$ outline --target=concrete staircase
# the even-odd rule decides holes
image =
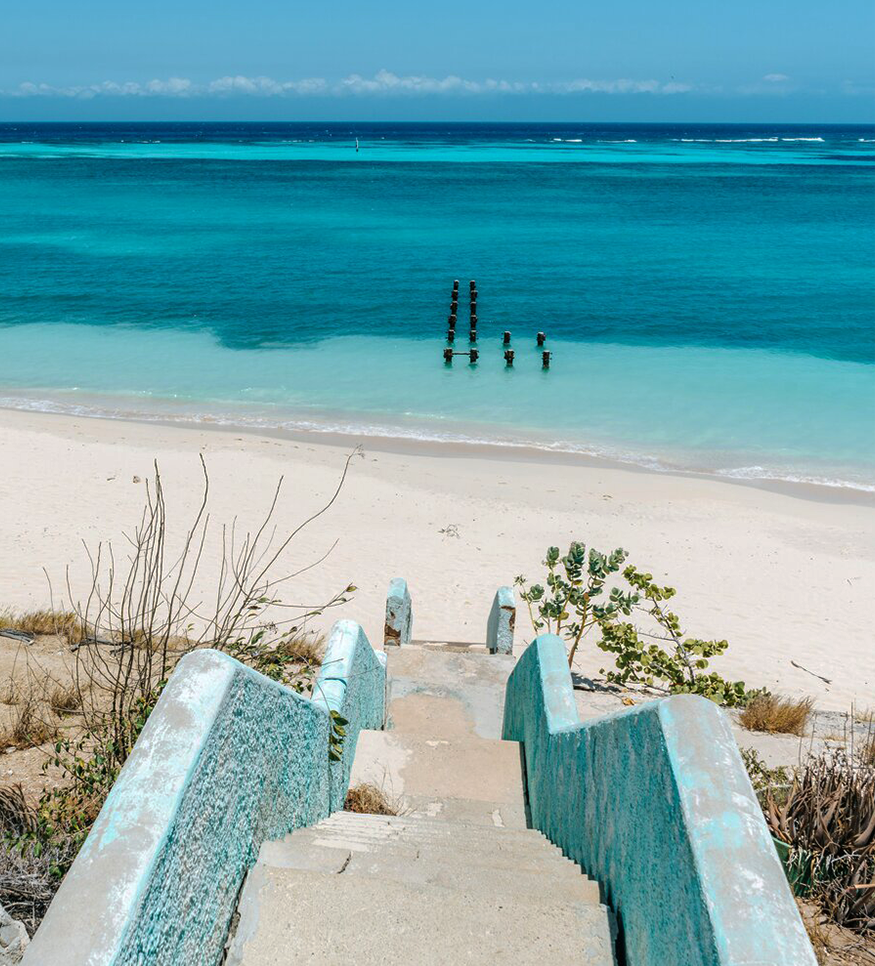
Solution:
[[[405,966],[460,963],[529,964],[613,966],[612,918],[600,901],[598,886],[539,833],[527,827],[520,750],[516,744],[499,740],[505,683],[513,664],[513,658],[448,648],[412,646],[389,650],[390,729],[360,733],[351,784],[366,781],[380,786],[399,807],[398,817],[339,813],[312,827],[297,830],[281,841],[265,842],[242,890],[225,966],[283,966],[300,963]]]

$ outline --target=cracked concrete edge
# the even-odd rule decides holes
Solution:
[[[487,625],[486,643],[487,649],[490,653],[511,654],[513,650],[513,645],[516,615],[516,608],[513,588],[509,586],[504,586],[499,588],[494,597]]]
[[[413,619],[411,598],[407,583],[403,578],[393,578],[390,583],[388,591],[386,607],[384,637],[384,646],[407,646],[411,643]]]

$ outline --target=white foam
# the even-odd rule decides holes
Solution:
[[[400,440],[406,439],[418,442],[534,450],[587,457],[636,466],[659,473],[690,473],[739,480],[758,480],[821,486],[875,493],[875,485],[850,480],[771,469],[758,465],[714,469],[668,461],[651,454],[630,451],[605,445],[596,446],[577,441],[482,435],[455,430],[438,430],[424,427],[400,426],[366,420],[317,419],[291,414],[285,419],[278,414],[269,417],[239,412],[162,411],[111,407],[47,398],[0,396],[0,408],[42,413],[83,417],[215,427],[256,431],[281,431]],[[438,420],[438,416],[411,412],[411,416]]]

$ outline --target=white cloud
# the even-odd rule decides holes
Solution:
[[[576,79],[564,82],[539,83],[498,79],[472,80],[453,75],[441,78],[424,75],[400,75],[381,69],[372,78],[353,73],[338,81],[329,81],[323,78],[308,78],[282,82],[266,76],[227,75],[205,83],[196,83],[186,78],[172,77],[166,80],[154,79],[145,83],[105,81],[99,84],[63,87],[27,82],[12,90],[0,91],[0,96],[31,97],[56,97],[86,99],[97,97],[221,97],[235,96],[272,97],[307,96],[350,96],[419,95],[550,94],[559,95],[589,93],[614,94],[671,94],[685,93],[693,89],[690,85],[646,80],[619,79],[613,80]]]
[[[769,83],[781,83],[789,81],[791,79],[788,75],[781,73],[770,73],[763,76],[762,80]]]

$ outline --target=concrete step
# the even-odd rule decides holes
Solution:
[[[379,875],[350,874],[347,869],[337,874],[256,866],[248,878],[241,898],[237,928],[229,946],[227,966],[290,966],[297,963],[368,966],[441,966],[467,963],[512,966],[613,966],[613,939],[606,909],[594,903],[532,894],[511,898],[479,889],[475,891],[398,881]]]
[[[262,850],[258,860],[262,867],[295,869],[337,874],[342,867],[344,873],[376,877],[421,886],[430,884],[473,892],[486,891],[493,895],[518,896],[522,893],[536,895],[549,888],[550,895],[560,898],[598,903],[600,899],[598,884],[584,876],[579,868],[572,863],[556,866],[515,860],[505,861],[475,857],[461,850],[429,850],[400,849],[361,852],[310,845],[299,845],[294,849]]]
[[[359,735],[350,784],[368,783],[377,786],[404,811],[412,809],[432,814],[435,818],[472,819],[482,824],[496,824],[524,828],[526,823],[520,747],[517,743],[482,738],[470,731],[470,722],[462,719],[454,736],[430,738],[419,734],[399,731],[362,731]],[[411,695],[409,700],[418,702],[418,708],[435,702],[448,718],[462,713],[454,702],[425,695]]]
[[[375,856],[385,856],[409,863],[420,862],[435,865],[466,865],[471,868],[502,871],[515,870],[546,875],[553,881],[577,881],[584,877],[580,867],[560,855],[529,851],[519,848],[493,849],[483,846],[474,849],[466,843],[442,842],[407,842],[379,843],[343,838],[322,838],[318,834],[303,836],[298,833],[291,840],[263,843],[259,855],[259,862],[276,867],[299,867],[299,855],[306,854],[305,868],[320,868],[310,857],[321,851],[328,857],[329,864],[333,864],[338,854],[360,857],[361,862],[369,861]]]
[[[293,846],[293,842],[324,843],[327,847],[336,842],[342,845],[349,843],[352,849],[371,849],[397,846],[446,848],[451,846],[490,853],[517,853],[529,856],[543,856],[552,861],[556,859],[565,861],[560,850],[538,833],[491,829],[485,826],[478,829],[456,828],[450,823],[445,823],[442,829],[421,831],[409,828],[390,829],[377,827],[369,828],[355,825],[320,823],[319,825],[293,832],[283,840]]]
[[[513,656],[450,652],[427,647],[386,648],[390,686],[389,695],[389,717],[392,728],[431,739],[459,737],[459,724],[464,722],[466,731],[487,739],[499,739],[501,735],[504,701],[507,680],[515,664]]]

